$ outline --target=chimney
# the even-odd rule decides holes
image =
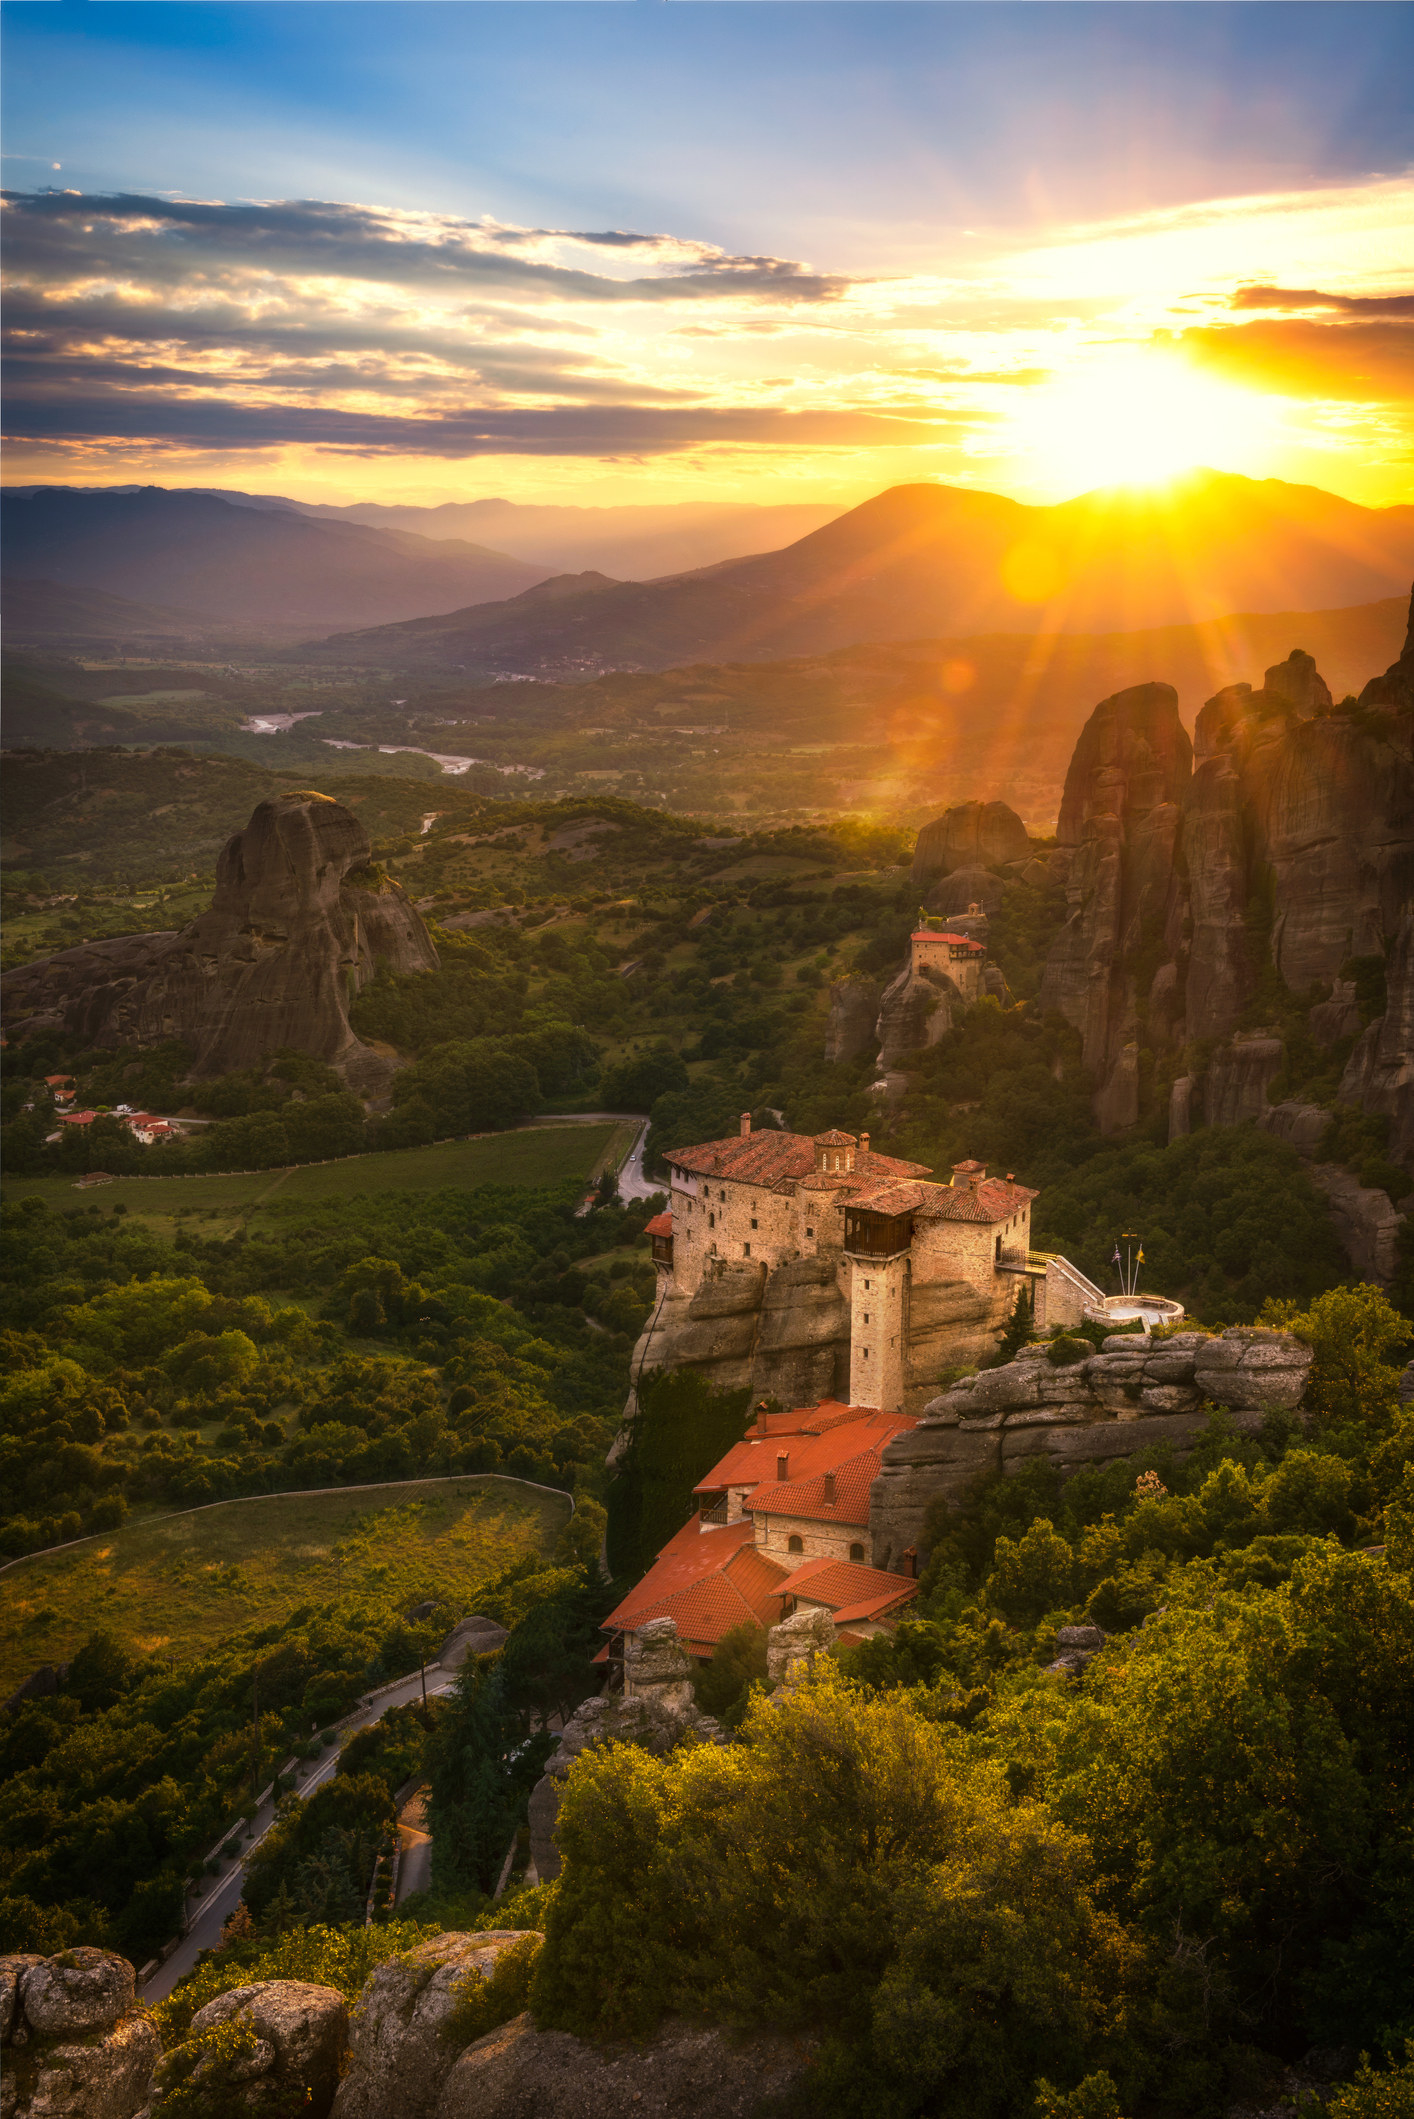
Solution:
[[[867,1156],[870,1151],[870,1137],[868,1132],[861,1132],[858,1138],[858,1152],[860,1157]]]
[[[777,1481],[783,1483],[788,1480],[789,1452],[780,1452],[777,1457],[777,1468],[776,1475]]]
[[[740,1137],[746,1137],[750,1135],[752,1126],[751,1115],[749,1111],[741,1114],[740,1121]]]
[[[834,1504],[836,1498],[835,1483],[835,1472],[827,1471],[824,1475],[824,1499],[826,1503]]]

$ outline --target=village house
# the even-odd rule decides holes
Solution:
[[[698,1511],[661,1552],[649,1572],[603,1623],[611,1641],[599,1660],[619,1661],[624,1637],[654,1617],[672,1617],[685,1648],[700,1661],[709,1661],[726,1632],[748,1621],[766,1629],[805,1604],[829,1611],[839,1640],[855,1642],[890,1625],[917,1590],[911,1573],[889,1573],[868,1565],[870,1492],[888,1442],[915,1427],[913,1417],[827,1401],[816,1407],[776,1413],[761,1410],[749,1432],[698,1483]]]

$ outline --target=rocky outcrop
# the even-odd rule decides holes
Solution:
[[[1164,1443],[1183,1456],[1208,1418],[1207,1405],[1226,1406],[1240,1425],[1257,1425],[1267,1408],[1300,1406],[1313,1356],[1310,1348],[1288,1333],[1241,1326],[1216,1335],[1185,1331],[1158,1338],[1139,1334],[1113,1334],[1100,1352],[1057,1365],[1048,1346],[1028,1346],[1010,1363],[966,1378],[927,1404],[916,1428],[888,1444],[870,1497],[874,1566],[895,1569],[905,1551],[920,1544],[929,1506],[940,1496],[955,1506],[977,1478],[1012,1473],[1036,1456],[1046,1457],[1062,1476]]]
[[[1165,686],[1140,686],[1100,704],[1081,735],[1068,776],[1059,827],[1060,853],[1069,852],[1068,919],[1047,961],[1039,1004],[1060,1009],[1083,1036],[1085,1064],[1097,1075],[1096,1112],[1104,1131],[1117,1130],[1135,1121],[1145,1055],[1229,1038],[1250,1008],[1268,964],[1294,995],[1311,996],[1310,1034],[1328,1049],[1360,1032],[1340,1085],[1340,1100],[1389,1118],[1393,1153],[1414,1163],[1414,635],[1396,665],[1365,688],[1358,712],[1335,706],[1311,656],[1299,649],[1266,671],[1263,685],[1232,684],[1206,702],[1197,718],[1191,775],[1173,694]],[[1283,1055],[1279,1039],[1263,1032],[1219,1053],[1170,1112],[1170,1136],[1177,1137],[1199,1109],[1211,1125],[1262,1116]],[[1388,992],[1386,1013],[1362,1030],[1351,959],[1384,959]]]
[[[692,1295],[671,1289],[646,1327],[632,1357],[631,1374],[635,1377],[653,1368],[694,1367],[720,1389],[749,1389],[787,1404],[806,1405],[849,1391],[849,1309],[841,1284],[839,1254],[828,1253],[790,1261],[769,1270],[764,1263],[723,1259]]]
[[[5,1012],[12,1031],[48,1022],[100,1045],[145,1046],[180,1037],[193,1047],[197,1077],[248,1067],[284,1047],[311,1054],[358,1078],[378,1072],[379,1057],[355,1037],[349,1022],[349,1002],[380,968],[402,973],[436,968],[437,958],[424,923],[399,886],[371,867],[368,835],[350,809],[319,793],[290,793],[263,802],[218,857],[215,895],[210,909],[180,932],[132,937],[36,960],[6,981]]]
[[[935,971],[914,972],[911,965],[906,965],[886,987],[881,998],[875,1031],[879,1046],[878,1063],[881,1070],[891,1067],[905,1054],[938,1042],[952,1028],[956,1009],[961,1008],[961,995],[951,980]]]
[[[1143,974],[1163,935],[1170,911],[1181,803],[1191,775],[1192,746],[1178,716],[1177,695],[1169,685],[1151,684],[1131,688],[1099,703],[1081,734],[1068,772],[1057,837],[1072,853],[1066,883],[1068,918],[1047,960],[1039,1007],[1059,1010],[1082,1035],[1084,1064],[1097,1075],[1101,1112],[1111,1128],[1133,1122],[1127,1081],[1110,1088],[1110,1078],[1126,1047],[1134,1045],[1139,1006],[1150,998]]]
[[[955,805],[920,830],[915,849],[912,873],[914,884],[921,887],[960,868],[993,869],[1028,858],[1031,848],[1024,824],[1014,811],[1002,801],[983,802],[973,801]]]
[[[297,2107],[303,2119],[328,2119],[343,2070],[348,2039],[349,2010],[341,1994],[330,1988],[300,1981],[256,1982],[219,1995],[196,2012],[188,2030],[188,2043],[233,2021],[248,2024],[255,2035],[254,2049],[234,2063],[210,2062],[213,2103],[218,2090],[235,2091],[254,2113]]]
[[[832,985],[825,1043],[825,1059],[831,1063],[851,1061],[873,1051],[876,1042],[875,1028],[883,989],[877,982],[851,976]]]
[[[984,916],[995,915],[1001,908],[1005,878],[994,871],[978,867],[966,866],[954,870],[928,888],[925,899],[926,910],[952,918],[966,918],[975,904]]]
[[[586,1750],[611,1742],[629,1743],[662,1757],[682,1743],[721,1743],[727,1740],[719,1722],[697,1709],[692,1690],[693,1663],[681,1646],[675,1621],[667,1617],[648,1620],[624,1640],[623,1692],[584,1701],[565,1726],[559,1742],[531,1796],[529,1810],[532,1864],[541,1882],[559,1875],[562,1860],[554,1835],[564,1781],[575,1762]]]
[[[776,1690],[787,1689],[806,1681],[813,1672],[818,1658],[834,1649],[837,1638],[831,1613],[818,1605],[798,1610],[769,1630],[767,1638],[767,1675]]]
[[[436,2109],[436,2119],[623,2119],[628,2112],[649,2119],[754,2119],[801,2085],[811,2063],[812,2047],[806,2040],[782,2034],[759,2034],[740,2040],[720,2030],[669,2024],[642,2045],[625,2048],[593,2046],[567,2033],[537,2030],[524,2014],[466,2050],[448,2075]]]
[[[1087,1624],[1061,1626],[1057,1631],[1057,1657],[1045,1668],[1048,1675],[1079,1676],[1103,1647],[1108,1636],[1098,1626]]]
[[[0,2111],[6,2119],[132,2119],[145,2102],[161,2043],[155,2023],[136,2004],[133,1966],[110,1951],[80,1947],[47,1959],[31,1953],[0,1957]]]
[[[333,2119],[433,2119],[443,2084],[457,2062],[458,2050],[445,2033],[462,1988],[470,1979],[489,1976],[503,1950],[525,1939],[521,1930],[492,1930],[475,1933],[444,1933],[377,1967],[359,1995],[350,2024],[347,2068],[333,2103]]]

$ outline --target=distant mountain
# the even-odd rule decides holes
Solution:
[[[6,493],[3,502],[3,558],[7,578],[35,580],[184,611],[201,620],[313,630],[399,620],[515,595],[553,572],[465,541],[425,539],[400,531],[313,520],[290,509],[237,506],[214,495],[154,488],[86,491],[53,487]]]
[[[496,497],[424,507],[360,503],[337,507],[213,488],[230,503],[259,509],[288,508],[316,518],[409,532],[435,540],[466,538],[489,540],[497,549],[557,572],[599,571],[621,580],[649,579],[778,549],[841,515],[842,506],[816,503],[769,505],[705,502],[664,505],[584,507],[518,503]]]
[[[85,588],[76,588],[48,580],[17,577],[7,583],[4,600],[6,637],[12,644],[66,646],[80,640],[141,640],[144,644],[201,639],[213,622],[195,613],[172,610]]]
[[[1258,613],[1353,605],[1406,591],[1414,565],[1414,508],[1368,509],[1312,488],[1208,472],[1170,493],[1101,492],[1052,507],[1032,507],[996,495],[934,485],[895,487],[779,551],[655,581],[542,599],[522,597],[410,623],[344,634],[307,651],[342,661],[573,679],[616,668],[660,668],[688,662],[758,661],[937,634],[1110,632],[1201,621],[1237,611]]]

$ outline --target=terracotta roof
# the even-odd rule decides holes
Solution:
[[[831,1146],[853,1146],[857,1144],[857,1137],[838,1129],[830,1129],[818,1136],[812,1137],[818,1145]]]
[[[766,1481],[774,1485],[778,1455],[788,1453],[792,1470],[805,1477],[837,1468],[865,1449],[879,1450],[895,1434],[910,1430],[916,1422],[908,1415],[885,1415],[873,1408],[840,1406],[836,1401],[825,1401],[817,1408],[765,1417],[765,1435],[756,1426],[698,1481],[694,1493],[720,1492],[730,1487],[756,1488]]]
[[[880,1472],[883,1446],[888,1437],[882,1435],[874,1447],[854,1451],[849,1457],[816,1471],[802,1467],[802,1474],[783,1480],[762,1481],[746,1497],[742,1506],[749,1514],[780,1515],[854,1526],[868,1526],[871,1488]],[[827,1493],[827,1476],[833,1479],[833,1499]],[[904,1432],[915,1424],[911,1420],[901,1423]]]
[[[878,1191],[855,1195],[847,1204],[851,1208],[893,1216],[915,1211],[925,1204],[929,1196],[937,1187],[910,1182],[887,1186]]]
[[[748,1620],[767,1627],[780,1616],[779,1585],[789,1570],[753,1548],[751,1521],[701,1530],[693,1517],[661,1552],[650,1571],[603,1622],[604,1631],[628,1631],[659,1615],[674,1617],[683,1644],[708,1653],[729,1629]]]
[[[928,1167],[873,1153],[856,1154],[854,1172],[817,1173],[815,1169],[816,1138],[780,1132],[761,1132],[676,1148],[666,1153],[664,1159],[671,1165],[693,1174],[775,1187],[828,1174],[838,1189],[877,1188],[882,1182],[928,1175]],[[853,1145],[852,1136],[832,1132],[818,1137],[827,1146]]]
[[[918,1593],[917,1581],[858,1563],[816,1558],[795,1569],[780,1586],[780,1594],[823,1605],[830,1610],[837,1626],[848,1621],[880,1616],[893,1607],[911,1600]]]
[[[673,1218],[670,1210],[666,1210],[653,1217],[645,1226],[644,1233],[649,1236],[670,1236],[673,1232]]]
[[[911,936],[912,941],[925,940],[944,942],[957,946],[961,946],[977,953],[983,953],[983,946],[973,938],[952,932],[946,932],[930,929],[914,930]]]
[[[1036,1190],[999,1179],[986,1179],[975,1185],[930,1185],[917,1188],[924,1196],[915,1211],[927,1219],[980,1223],[992,1223],[1009,1219],[1039,1196]]]

